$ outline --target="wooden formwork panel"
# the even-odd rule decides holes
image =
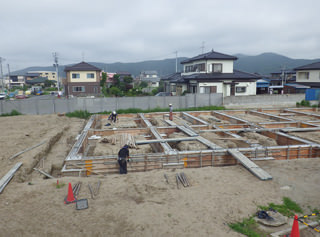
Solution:
[[[213,115],[218,118],[222,120],[225,120],[235,124],[245,124],[247,123],[242,120],[235,117],[228,116],[227,114],[223,114],[214,112]]]
[[[93,135],[102,136],[109,136],[117,134],[122,134],[124,133],[134,135],[146,134],[150,134],[150,129],[148,128],[132,128],[124,129],[120,128],[122,129],[118,129],[112,130],[111,129],[105,130],[89,130],[88,135],[89,137]]]

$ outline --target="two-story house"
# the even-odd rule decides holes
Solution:
[[[85,62],[82,62],[75,65],[65,68],[66,76],[66,80],[64,80],[65,96],[95,96],[100,95],[100,81],[101,69],[98,68]]]
[[[306,86],[310,86],[312,88],[320,88],[320,62],[316,62],[314,63],[298,67],[294,69],[296,72],[296,83],[301,84]]]
[[[145,88],[143,89],[147,92],[150,92],[155,88],[159,87],[160,77],[158,75],[157,71],[142,71],[140,74],[139,78],[140,82],[145,81],[143,82],[147,82],[148,86],[149,87]]]
[[[182,61],[181,63],[184,69],[182,73],[176,73],[162,78],[166,92],[170,92],[174,95],[180,95],[185,92],[188,93],[223,93],[223,96],[228,96],[233,95],[237,96],[244,95],[256,95],[256,80],[260,79],[261,77],[254,74],[247,73],[236,70],[233,69],[234,61],[238,59],[235,57],[217,52],[213,51]]]

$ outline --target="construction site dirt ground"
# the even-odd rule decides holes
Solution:
[[[320,158],[277,161],[255,161],[258,165],[273,176],[272,181],[261,181],[240,165],[224,167],[211,167],[192,169],[170,169],[136,173],[129,173],[125,175],[112,174],[104,176],[92,176],[87,178],[73,177],[58,177],[60,169],[77,136],[85,125],[86,121],[80,119],[61,117],[54,115],[25,115],[12,117],[0,117],[0,177],[4,176],[18,161],[24,163],[0,195],[0,236],[243,236],[229,229],[228,223],[237,222],[252,215],[258,210],[258,206],[273,203],[280,204],[284,195],[297,202],[304,210],[304,214],[310,214],[312,209],[320,209]],[[75,204],[64,204],[64,199],[67,194],[69,181],[74,184],[82,182],[78,199],[88,199],[88,209],[76,210]],[[191,187],[176,189],[175,174],[179,172],[184,172],[189,179]],[[101,180],[100,192],[93,200],[88,189],[88,183],[94,186]],[[34,166],[51,173],[56,179],[44,179],[43,175],[33,170]],[[10,160],[12,155],[44,141],[45,143]],[[316,236],[315,232],[309,231],[300,236]],[[57,180],[66,186],[56,188]],[[291,228],[292,219],[289,224],[279,229]],[[169,184],[165,182],[164,173],[169,177]],[[274,232],[280,230],[276,228],[269,231]]]

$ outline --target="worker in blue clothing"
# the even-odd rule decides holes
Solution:
[[[115,123],[117,120],[117,115],[116,111],[114,111],[109,115],[108,120],[110,120]]]
[[[130,160],[129,157],[129,146],[127,145],[125,145],[119,150],[118,155],[119,172],[121,174],[127,174],[127,158],[129,163]]]

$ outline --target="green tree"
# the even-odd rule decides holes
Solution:
[[[120,83],[120,75],[116,74],[113,76],[114,85],[117,87],[119,87]]]
[[[44,86],[47,87],[52,87],[50,86],[55,85],[55,83],[54,82],[50,80],[46,80],[44,83]]]
[[[109,90],[111,94],[117,96],[121,96],[122,94],[121,90],[117,87],[111,87]]]
[[[142,88],[144,88],[148,87],[148,83],[146,81],[142,81],[139,86]]]
[[[123,79],[126,84],[131,84],[133,80],[134,79],[130,76],[125,76],[124,79]]]
[[[102,73],[102,78],[100,82],[100,86],[103,87],[107,86],[106,85],[107,77],[107,73],[103,72]]]
[[[152,90],[152,94],[154,95],[158,93],[159,89],[158,91],[158,88],[156,88]]]

